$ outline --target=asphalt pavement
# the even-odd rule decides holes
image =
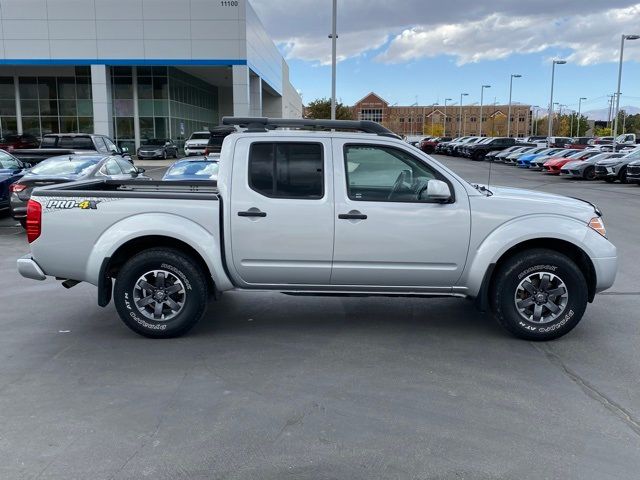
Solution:
[[[470,302],[456,299],[300,298],[268,293],[228,293],[209,308],[205,319],[185,338],[157,341],[137,337],[120,322],[113,306],[98,308],[95,288],[84,284],[67,291],[55,281],[35,282],[21,278],[15,271],[15,259],[29,250],[22,230],[6,217],[0,223],[0,479],[405,479],[638,479],[640,470],[640,276],[640,187],[568,180],[494,164],[490,183],[529,188],[584,198],[600,205],[611,240],[619,247],[621,270],[613,288],[590,305],[580,325],[566,337],[546,344],[514,340],[488,316],[478,313]],[[444,163],[471,181],[487,183],[490,164],[444,158]],[[157,179],[165,167],[150,165],[146,170]]]

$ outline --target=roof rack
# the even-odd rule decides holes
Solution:
[[[280,128],[291,128],[321,130],[342,130],[357,131],[396,138],[400,137],[379,123],[370,121],[333,120],[311,119],[288,119],[257,117],[223,117],[222,122],[223,125],[236,125],[247,129],[246,132],[263,132]]]

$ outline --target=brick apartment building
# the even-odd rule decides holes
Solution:
[[[407,135],[445,135],[449,136],[478,135],[480,126],[480,105],[462,105],[462,122],[460,122],[460,105],[427,105],[401,106],[391,105],[384,99],[372,92],[367,95],[355,104],[352,108],[354,119],[363,120],[372,120],[380,123],[398,134]],[[483,106],[483,117],[482,136],[507,136],[507,128],[508,105],[499,105],[489,104]],[[531,109],[529,105],[512,104],[511,121],[511,136],[518,137],[528,136],[531,128]]]

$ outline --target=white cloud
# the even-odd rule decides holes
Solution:
[[[527,0],[494,0],[490,2],[478,2],[474,0],[449,0],[445,2],[431,2],[427,9],[424,0],[403,0],[402,5],[384,0],[339,0],[339,60],[351,58],[371,52],[380,52],[376,58],[387,63],[397,63],[444,55],[453,56],[458,64],[505,58],[515,54],[547,52],[551,56],[558,50],[569,50],[568,60],[583,65],[616,61],[621,33],[637,33],[640,28],[640,3],[636,0]],[[330,28],[331,1],[326,0],[252,0],[252,4],[275,41],[283,46],[287,57],[323,64],[329,63],[331,41],[327,38]],[[630,48],[624,57],[630,60],[640,60],[640,47]]]
[[[381,61],[389,63],[405,62],[444,54],[454,56],[458,64],[501,59],[517,53],[522,54],[542,52],[552,48],[571,50],[568,60],[581,65],[616,61],[619,50],[619,37],[622,32],[634,31],[640,27],[640,4],[631,7],[559,19],[549,16],[509,17],[499,14],[492,14],[480,20],[438,26],[434,28],[415,27],[406,30],[394,37],[387,49],[377,57]],[[627,59],[640,59],[640,49],[627,55]]]

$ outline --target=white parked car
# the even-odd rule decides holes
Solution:
[[[190,137],[185,143],[184,151],[186,156],[203,155],[212,134],[208,131],[200,131],[198,132],[194,132]]]

